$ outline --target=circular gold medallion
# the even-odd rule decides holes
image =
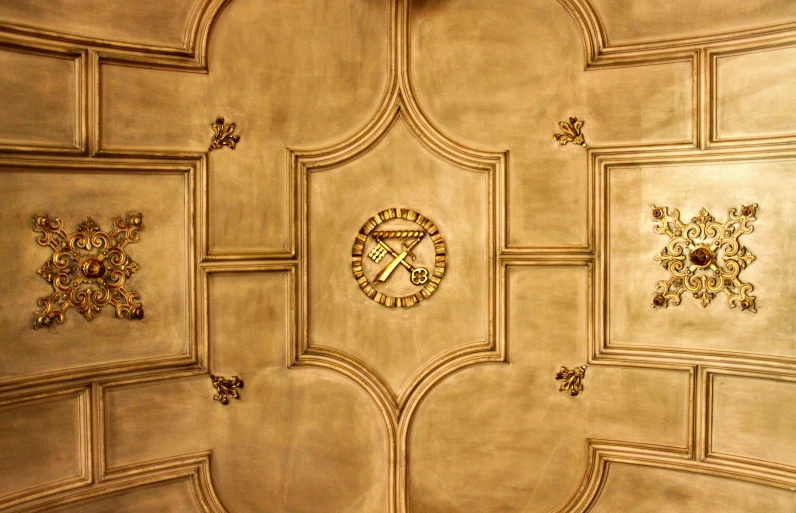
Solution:
[[[376,302],[389,307],[408,307],[426,299],[436,290],[445,272],[446,258],[444,242],[435,225],[427,218],[413,210],[392,208],[380,212],[366,221],[356,236],[352,251],[352,268],[355,279],[364,293]]]

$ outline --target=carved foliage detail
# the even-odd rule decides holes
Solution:
[[[229,378],[225,378],[221,376],[210,375],[213,387],[215,388],[217,392],[213,397],[214,400],[218,400],[221,404],[225,405],[229,404],[229,398],[240,399],[238,388],[243,388],[244,383],[236,375]]]
[[[142,213],[132,213],[124,217],[115,218],[111,232],[102,231],[89,216],[71,234],[64,231],[62,219],[34,215],[33,231],[39,234],[38,244],[51,247],[53,251],[52,257],[43,264],[37,273],[53,286],[53,294],[39,298],[38,303],[44,309],[35,313],[34,328],[47,327],[63,322],[64,312],[70,307],[75,307],[88,321],[92,321],[101,308],[109,303],[113,306],[117,317],[138,320],[144,317],[143,306],[137,301],[139,294],[126,290],[125,283],[140,267],[126,253],[127,244],[138,240],[137,231],[142,228]]]
[[[558,391],[564,391],[569,390],[572,396],[576,396],[584,390],[583,380],[587,366],[583,364],[582,366],[574,368],[570,370],[563,366],[559,370],[555,376],[556,380],[563,380]]]
[[[552,137],[562,145],[565,145],[570,142],[576,145],[580,145],[586,147],[585,139],[581,131],[584,122],[574,117],[570,117],[569,122],[563,121],[559,122],[559,126],[563,133],[559,134],[554,134]]]
[[[236,127],[236,123],[225,124],[225,121],[223,117],[219,117],[211,126],[214,132],[208,152],[227,146],[232,149],[235,149],[236,144],[240,141],[240,136],[236,135],[232,135]]]
[[[681,222],[679,210],[675,209],[670,214],[667,207],[652,206],[652,215],[657,221],[655,232],[670,237],[668,244],[654,259],[670,272],[670,279],[656,282],[657,290],[652,302],[652,307],[665,307],[680,304],[682,292],[690,292],[705,308],[718,292],[725,292],[729,307],[740,306],[741,310],[755,311],[755,297],[748,294],[753,290],[753,286],[740,280],[739,275],[756,257],[745,247],[740,245],[738,239],[742,234],[751,233],[754,229],[749,223],[755,219],[757,203],[729,210],[727,222],[719,223],[704,207],[688,224]]]

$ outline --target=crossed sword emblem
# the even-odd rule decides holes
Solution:
[[[375,231],[371,233],[377,245],[372,249],[368,255],[374,262],[378,263],[387,253],[391,254],[394,258],[387,266],[382,269],[376,277],[376,281],[385,282],[399,265],[409,270],[411,282],[416,285],[424,285],[428,280],[428,269],[414,266],[406,260],[407,256],[415,261],[416,257],[412,250],[422,239],[427,234],[423,231],[399,231]],[[384,241],[384,239],[403,239],[401,243],[401,253],[397,252]],[[407,239],[411,239],[408,245],[406,242]]]

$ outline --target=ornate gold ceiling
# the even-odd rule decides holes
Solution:
[[[0,511],[79,511],[336,511],[402,513],[465,511],[708,511],[794,511],[796,460],[792,442],[796,281],[785,272],[793,261],[794,116],[796,17],[791,1],[739,6],[729,2],[609,2],[601,0],[495,1],[263,2],[256,0],[203,0],[153,4],[90,1],[81,10],[18,0],[0,5],[0,92],[6,100],[0,125],[0,323],[3,327],[0,382]],[[104,222],[126,212],[145,212],[146,228],[134,245],[114,237],[142,221],[121,217],[107,237],[124,250],[114,259],[65,242],[78,256],[66,275],[95,285],[120,265],[139,298],[113,305],[135,323],[99,314],[72,315],[50,329],[33,329],[29,319],[39,297],[53,297],[53,265],[71,226]],[[48,256],[30,230],[31,215],[45,215],[38,231],[57,233]],[[725,292],[734,310],[708,296]]]

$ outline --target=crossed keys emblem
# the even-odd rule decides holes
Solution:
[[[416,285],[424,285],[428,280],[428,269],[421,267],[416,267],[405,260],[408,256],[414,261],[416,257],[412,250],[422,239],[427,234],[423,231],[375,231],[371,233],[377,244],[368,255],[374,262],[379,263],[387,253],[391,254],[394,258],[387,266],[382,269],[376,277],[376,281],[382,282],[386,281],[397,267],[401,265],[409,271],[411,282]],[[401,246],[402,252],[398,253],[383,240],[385,239],[401,239]],[[407,245],[406,240],[411,240]]]
[[[355,279],[364,293],[373,300],[387,307],[404,307],[411,306],[428,298],[437,288],[446,270],[446,255],[445,244],[435,225],[427,218],[413,210],[398,208],[392,208],[380,212],[366,221],[355,238],[352,254],[352,268]],[[393,280],[388,284],[383,284],[402,266],[408,274],[408,281]],[[433,268],[416,264],[429,258],[430,248],[433,248]]]

